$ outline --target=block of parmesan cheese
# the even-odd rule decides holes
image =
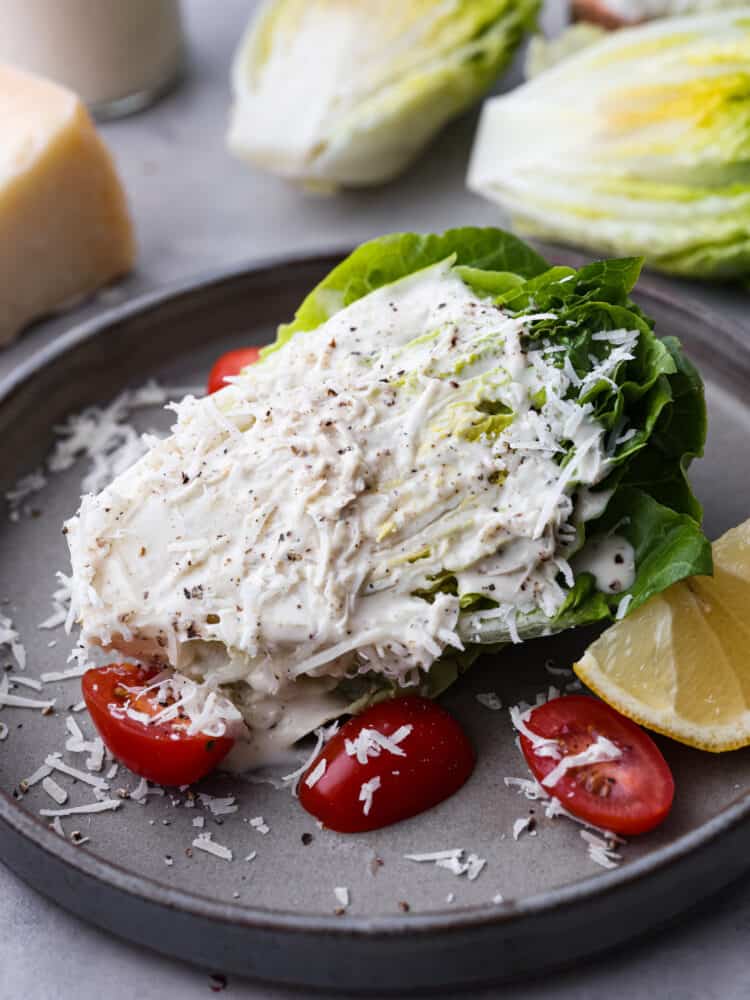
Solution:
[[[0,345],[8,342],[31,321],[79,299],[133,267],[134,237],[125,197],[111,158],[84,106],[72,91],[0,63]]]

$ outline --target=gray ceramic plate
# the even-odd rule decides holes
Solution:
[[[380,990],[474,984],[536,972],[623,941],[662,923],[750,867],[746,843],[750,819],[750,754],[744,751],[715,758],[663,741],[679,787],[674,811],[662,829],[624,847],[622,867],[608,873],[592,864],[574,823],[540,818],[536,835],[512,839],[513,822],[534,807],[502,781],[525,772],[505,712],[493,712],[476,702],[475,693],[496,690],[505,705],[533,697],[553,682],[544,661],[567,666],[590,638],[578,632],[530,644],[479,664],[444,700],[477,745],[479,764],[471,781],[453,799],[407,823],[365,836],[345,837],[319,830],[288,793],[223,777],[209,780],[206,791],[237,795],[239,813],[218,818],[168,797],[125,803],[119,812],[65,819],[66,833],[78,828],[91,841],[79,848],[49,830],[37,810],[55,806],[38,785],[18,800],[12,790],[53,750],[63,749],[65,708],[79,699],[77,680],[49,686],[59,701],[55,715],[5,708],[0,717],[11,729],[0,751],[0,853],[7,864],[34,887],[79,915],[134,941],[210,967],[279,982],[331,988]],[[118,309],[57,341],[0,387],[1,486],[7,488],[42,461],[52,442],[52,427],[68,414],[155,375],[170,385],[202,381],[213,357],[231,346],[267,342],[307,291],[335,262],[329,258],[278,264],[214,277]],[[644,284],[638,298],[663,332],[680,336],[707,378],[711,423],[708,457],[695,466],[695,484],[706,506],[707,528],[713,536],[748,515],[750,412],[745,397],[750,378],[750,353],[740,331],[690,305],[671,302]],[[40,631],[37,626],[49,613],[55,570],[67,568],[60,523],[76,507],[81,469],[55,475],[33,501],[38,515],[0,525],[0,592],[29,649],[29,675],[62,668],[70,642],[61,631]],[[404,854],[457,847],[478,853],[488,864],[476,881],[404,859]],[[195,851],[188,855],[196,815],[235,858],[229,863]],[[62,777],[72,804],[91,801],[91,789]],[[352,905],[344,916],[334,915],[336,885],[349,887]],[[262,814],[271,831],[264,837],[246,821]],[[163,413],[146,413],[144,426],[167,423]],[[133,788],[136,780],[121,771],[113,785]],[[90,733],[89,719],[81,712],[75,718]]]

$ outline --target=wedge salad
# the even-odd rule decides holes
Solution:
[[[702,452],[707,424],[701,379],[674,338],[658,339],[649,320],[629,297],[642,266],[639,259],[601,261],[579,269],[551,265],[520,240],[500,230],[464,228],[437,235],[395,234],[359,246],[312,291],[256,364],[217,367],[208,396],[181,400],[170,437],[150,440],[147,454],[97,495],[83,496],[79,512],[64,525],[73,565],[71,621],[80,623],[82,642],[125,660],[84,677],[86,701],[109,747],[135,770],[158,781],[166,759],[173,784],[195,780],[219,763],[238,771],[271,761],[323,723],[398,695],[437,696],[482,652],[581,625],[621,619],[685,576],[711,573],[711,549],[700,527],[701,510],[685,475],[691,460]],[[399,740],[434,719],[416,708],[416,722],[379,730],[357,728],[345,751],[351,759],[401,755]],[[467,775],[472,754],[461,749]]]

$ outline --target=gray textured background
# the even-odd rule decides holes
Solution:
[[[250,0],[187,0],[186,9],[191,48],[187,78],[179,90],[150,111],[103,128],[130,194],[139,235],[140,255],[137,273],[90,305],[31,330],[18,343],[0,355],[0,376],[55,335],[106,305],[206,270],[285,252],[309,252],[343,246],[392,229],[437,230],[454,225],[496,222],[493,211],[462,188],[474,120],[472,115],[448,128],[424,159],[404,178],[387,188],[328,199],[309,198],[274,179],[251,172],[227,156],[222,148],[228,102],[227,70],[231,52],[253,4]],[[40,898],[0,866],[0,996],[39,1000],[55,996],[114,1000],[210,996],[209,973],[144,953],[86,926]],[[750,926],[750,883],[745,881],[669,930],[613,955],[547,980],[486,992],[486,996],[588,1000],[604,996],[672,1000],[733,1000],[750,996],[750,964],[747,959],[747,937]],[[684,293],[738,318],[749,327],[745,293],[738,289],[707,288],[682,282]],[[291,995],[230,979],[225,996],[279,998]],[[550,0],[548,18],[558,20],[563,0]]]

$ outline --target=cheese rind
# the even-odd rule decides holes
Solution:
[[[126,198],[109,153],[84,106],[72,92],[40,78],[0,64],[0,286],[0,345],[9,342],[31,321],[87,295],[133,267],[135,244]]]

